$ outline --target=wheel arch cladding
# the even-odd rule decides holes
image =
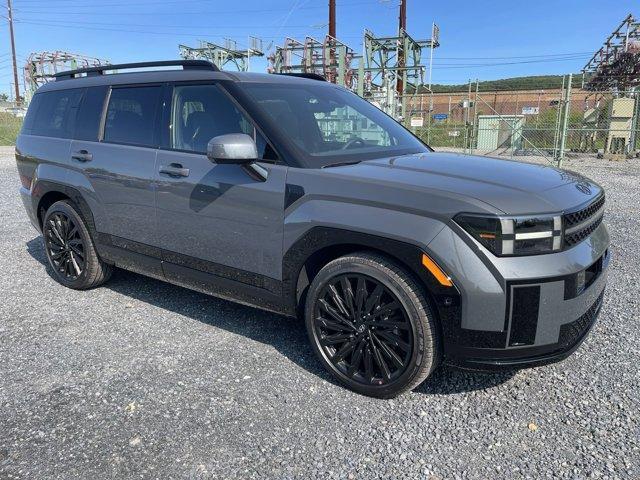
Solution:
[[[86,224],[91,236],[95,243],[96,230],[92,212],[87,202],[79,191],[74,188],[67,185],[42,180],[38,181],[33,191],[34,193],[33,200],[41,230],[44,217],[47,209],[56,202],[62,200],[69,200],[77,207],[79,214]]]
[[[283,293],[285,305],[294,310],[300,311],[304,306],[304,301],[308,287],[321,268],[329,262],[344,255],[361,251],[375,252],[384,256],[396,263],[415,279],[421,287],[432,307],[438,324],[443,315],[447,317],[455,313],[451,309],[459,310],[459,293],[455,287],[444,288],[436,280],[421,264],[423,249],[417,246],[400,241],[365,233],[329,227],[314,227],[297,240],[285,254],[283,261]]]
[[[46,212],[53,204],[59,201],[65,200],[69,200],[71,198],[66,194],[57,190],[52,190],[44,194],[40,199],[37,206],[37,216],[40,228],[43,229],[43,223]]]

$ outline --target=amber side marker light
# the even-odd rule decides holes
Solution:
[[[441,285],[448,287],[452,287],[453,283],[451,280],[433,260],[424,253],[422,256],[422,264],[437,280]]]

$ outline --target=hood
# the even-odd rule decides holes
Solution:
[[[601,193],[602,188],[592,181],[581,175],[549,166],[525,163],[488,157],[448,153],[429,152],[424,154],[400,156],[366,161],[353,165],[330,168],[336,173],[388,185],[393,184],[413,190],[417,188],[436,194],[440,192],[468,198],[489,205],[505,214],[527,214],[559,212],[570,210],[587,203]]]

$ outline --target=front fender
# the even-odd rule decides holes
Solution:
[[[414,245],[421,248],[426,249],[431,240],[444,228],[445,224],[440,220],[413,213],[376,204],[371,202],[363,203],[353,203],[322,196],[315,197],[310,195],[295,203],[293,210],[285,212],[284,227],[284,248],[285,252],[300,238],[309,230],[315,227],[324,227],[347,230],[390,239]]]
[[[460,297],[455,287],[443,288],[422,265],[422,253],[428,253],[437,263],[439,259],[430,252],[429,244],[446,225],[440,220],[378,206],[345,203],[325,198],[315,198],[299,203],[296,209],[289,209],[285,216],[283,270],[283,292],[285,304],[294,309],[301,294],[298,282],[306,262],[313,254],[329,247],[357,247],[379,251],[396,260],[403,265],[423,284],[435,303],[441,317],[453,315],[451,308],[459,308],[458,302],[451,300]]]

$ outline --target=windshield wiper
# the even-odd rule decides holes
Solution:
[[[357,160],[355,161],[351,161],[339,162],[326,165],[321,168],[327,168],[341,166],[354,165],[362,162],[362,160]]]

